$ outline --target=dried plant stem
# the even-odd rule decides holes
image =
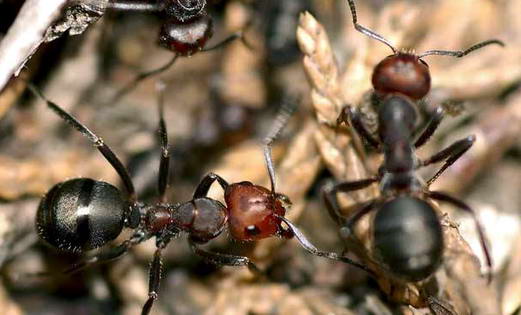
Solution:
[[[22,7],[14,23],[0,44],[0,92],[13,74],[17,75],[23,66],[36,50],[42,42],[46,31],[59,14],[61,9],[68,0],[27,0]]]

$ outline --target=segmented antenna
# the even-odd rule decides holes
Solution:
[[[389,47],[390,47],[394,54],[398,53],[397,52],[397,51],[389,41],[382,36],[375,32],[361,25],[357,22],[357,17],[356,8],[353,0],[347,0],[347,1],[349,5],[352,16],[352,19],[355,29],[361,33],[385,44]]]
[[[492,40],[487,40],[476,44],[463,51],[456,51],[436,50],[432,50],[426,51],[419,55],[418,57],[420,58],[431,55],[438,55],[451,56],[459,58],[463,57],[471,52],[479,49],[488,45],[495,44],[496,44],[503,47],[506,45],[501,41],[496,39],[490,39]]]
[[[268,134],[264,139],[264,155],[270,179],[271,185],[271,190],[274,194],[276,190],[275,184],[276,186],[275,172],[271,152],[271,147],[273,142],[279,135],[291,116],[297,108],[298,104],[297,100],[283,102],[275,118],[270,130]]]

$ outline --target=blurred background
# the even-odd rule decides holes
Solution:
[[[371,70],[377,62],[391,53],[387,47],[354,31],[347,3],[339,0],[208,0],[209,14],[213,17],[215,33],[209,46],[251,23],[244,33],[250,48],[237,41],[220,49],[179,59],[170,70],[143,81],[117,102],[108,101],[140,73],[159,67],[172,59],[172,53],[156,45],[161,19],[155,15],[107,11],[80,36],[64,36],[41,46],[20,75],[23,79],[12,79],[0,95],[0,263],[1,269],[0,308],[4,314],[139,314],[147,297],[148,283],[147,269],[155,248],[155,241],[143,242],[122,259],[66,276],[59,274],[82,257],[57,252],[39,242],[34,229],[34,217],[41,196],[59,181],[81,176],[119,184],[117,174],[89,142],[53,114],[42,101],[27,93],[25,79],[34,82],[50,100],[54,101],[95,131],[127,165],[142,201],[155,201],[159,151],[157,135],[157,78],[167,83],[165,114],[172,153],[169,202],[188,201],[200,179],[211,170],[231,182],[247,180],[267,186],[268,180],[261,145],[282,102],[299,103],[298,110],[274,146],[278,189],[289,196],[295,204],[288,215],[320,249],[342,252],[344,245],[338,235],[338,227],[329,217],[320,198],[320,188],[329,179],[351,179],[376,172],[381,157],[368,149],[367,154],[355,151],[349,135],[330,129],[343,103],[362,104],[370,88]],[[490,46],[461,59],[435,56],[424,58],[431,68],[432,90],[421,108],[427,112],[431,106],[443,105],[449,114],[431,142],[417,154],[425,158],[460,137],[476,133],[478,140],[474,147],[440,178],[434,187],[461,197],[476,210],[488,236],[494,261],[494,281],[480,292],[482,283],[471,284],[476,270],[454,268],[459,254],[449,251],[437,283],[457,314],[514,314],[521,304],[521,56],[521,2],[516,0],[357,1],[359,22],[383,35],[397,47],[423,51],[431,49],[460,50],[485,39],[498,38],[507,43],[505,48]],[[246,268],[218,267],[207,263],[192,253],[183,238],[172,241],[164,253],[164,273],[159,297],[151,314],[429,314],[422,286],[385,290],[385,274],[376,280],[356,268],[308,255],[295,240],[268,239],[252,243],[233,242],[226,232],[207,246],[214,251],[246,255],[267,272],[267,279],[257,280]],[[440,214],[449,213],[448,228],[460,233],[478,256],[482,255],[471,217],[441,207]],[[10,27],[24,1],[0,0],[0,40]],[[210,195],[222,201],[222,190],[215,186]],[[321,26],[300,14],[309,10]],[[319,47],[309,52],[309,39]],[[51,276],[29,276],[44,271]]]

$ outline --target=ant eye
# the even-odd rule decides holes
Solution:
[[[246,234],[252,236],[260,235],[261,231],[256,225],[250,225],[245,228],[245,230]]]

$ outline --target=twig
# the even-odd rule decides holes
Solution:
[[[15,21],[0,44],[0,90],[2,90],[7,82],[13,74],[17,76],[23,66],[26,62],[34,53],[42,42],[47,29],[56,18],[60,12],[61,9],[69,0],[27,0],[22,7]]]

